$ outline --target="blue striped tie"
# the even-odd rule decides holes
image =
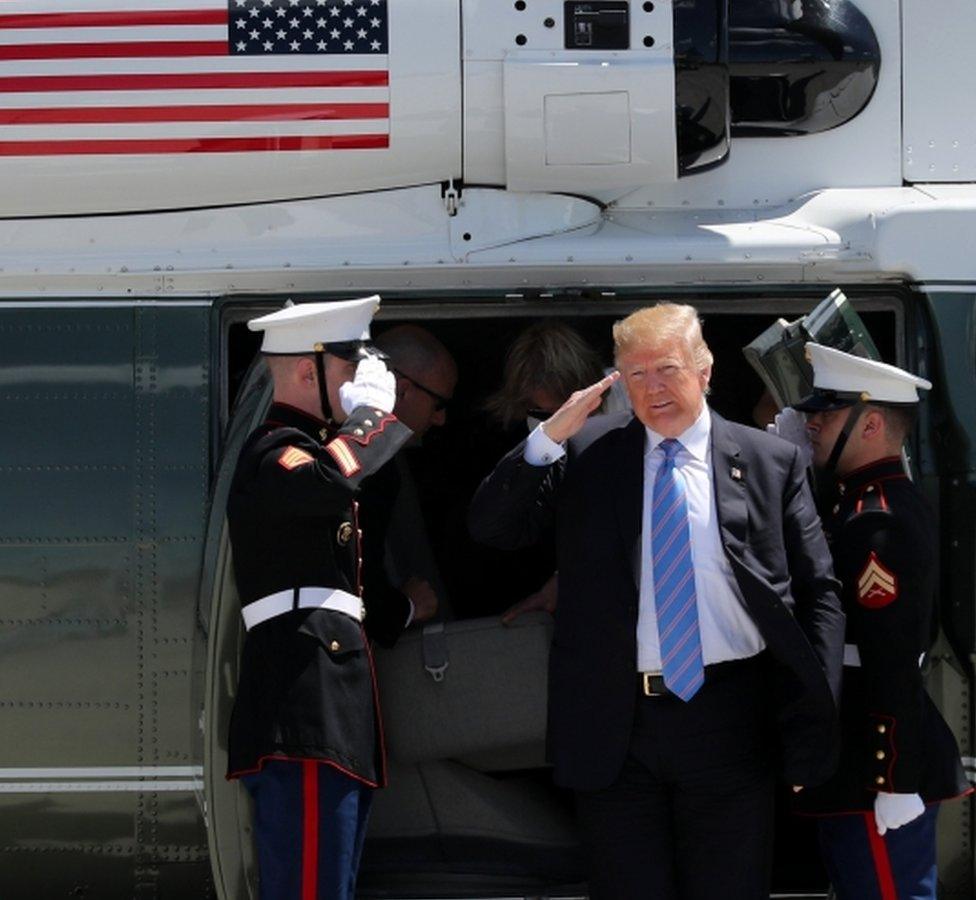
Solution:
[[[654,483],[651,514],[652,532],[651,542],[655,603],[664,681],[669,690],[685,701],[690,700],[704,683],[704,676],[687,504],[684,483],[675,473],[675,456],[683,446],[676,439],[665,439],[659,446],[666,456],[658,471]]]

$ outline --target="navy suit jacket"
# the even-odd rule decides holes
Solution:
[[[549,751],[557,783],[585,791],[611,785],[620,771],[627,752],[636,705],[636,635],[639,595],[645,428],[630,412],[592,418],[568,444],[566,457],[549,467],[530,466],[523,458],[524,442],[507,455],[481,485],[471,505],[469,525],[475,539],[508,549],[533,543],[545,527],[556,526],[559,597],[550,663],[549,704]],[[790,784],[810,785],[825,781],[836,765],[838,746],[836,702],[839,695],[845,624],[829,553],[798,451],[792,444],[758,430],[726,421],[712,412],[711,459],[721,539],[746,608],[766,642],[770,672],[767,680],[770,717],[776,721],[783,778]]]

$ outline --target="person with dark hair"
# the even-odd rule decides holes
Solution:
[[[554,413],[573,392],[584,388],[603,377],[605,373],[597,354],[573,327],[557,320],[544,320],[533,324],[521,332],[509,348],[504,364],[502,387],[486,401],[486,408],[494,419],[507,429],[524,420],[529,431]],[[502,612],[502,621],[508,625],[524,613],[537,610],[553,613],[558,605],[557,578],[555,572],[539,588]],[[596,412],[607,411],[609,395]]]
[[[634,410],[590,418],[618,373],[575,392],[483,481],[470,507],[469,526],[475,538],[502,548],[526,546],[555,525],[559,592],[549,670],[549,748],[557,784],[575,789],[578,816],[590,863],[589,895],[596,900],[714,900],[767,900],[773,837],[774,782],[777,765],[788,783],[801,788],[827,779],[836,760],[835,699],[839,691],[844,626],[828,551],[796,446],[756,429],[725,421],[704,402],[713,362],[694,308],[662,303],[634,313],[614,326],[616,362]]]
[[[486,408],[491,416],[507,429],[526,419],[532,428],[559,408],[569,395],[599,380],[605,374],[598,355],[573,328],[557,320],[544,320],[531,325],[521,332],[509,348],[504,364],[502,385],[486,402]]]
[[[813,366],[815,390],[793,407],[806,415],[813,463],[832,480],[824,520],[847,618],[842,705],[842,756],[837,772],[827,784],[802,793],[796,800],[799,811],[818,815],[821,848],[838,900],[906,897],[921,900],[936,898],[936,817],[940,801],[969,792],[953,735],[926,692],[920,667],[931,642],[938,554],[936,521],[928,502],[906,472],[900,453],[917,415],[920,389],[929,390],[931,383],[896,367],[809,342],[806,348]]]

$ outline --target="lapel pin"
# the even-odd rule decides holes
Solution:
[[[735,465],[730,468],[730,474],[732,479],[736,481],[743,481],[743,473],[741,469]]]

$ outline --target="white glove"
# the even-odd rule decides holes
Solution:
[[[790,407],[785,407],[775,417],[773,423],[766,426],[766,430],[796,445],[800,451],[801,460],[805,466],[810,466],[812,462],[812,447],[806,427],[806,418],[804,414]]]
[[[913,821],[924,813],[925,805],[918,793],[889,793],[879,792],[876,797],[874,805],[874,811],[878,834],[883,835],[889,830],[894,830]]]
[[[394,409],[396,394],[396,382],[394,374],[388,369],[382,359],[374,356],[368,356],[359,361],[353,380],[340,386],[339,391],[340,404],[347,416],[358,406],[368,406],[389,413]]]

